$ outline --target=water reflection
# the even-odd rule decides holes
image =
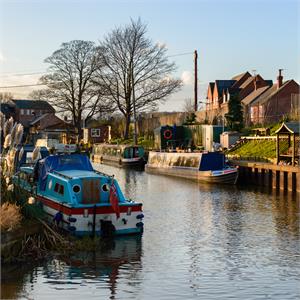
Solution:
[[[97,253],[81,252],[69,257],[57,254],[50,260],[25,271],[14,279],[4,282],[5,287],[10,285],[11,295],[18,299],[29,296],[34,299],[82,299],[86,298],[137,299],[270,299],[298,299],[300,271],[299,199],[293,195],[257,187],[249,188],[237,186],[220,186],[198,183],[187,180],[100,165],[100,170],[115,175],[122,189],[127,197],[142,202],[145,216],[145,231],[142,237],[125,237],[104,245]]]
[[[142,240],[141,236],[128,236],[104,241],[96,252],[83,251],[70,255],[54,255],[52,259],[42,263],[42,266],[29,267],[21,269],[17,269],[13,270],[8,267],[4,269],[6,274],[9,273],[10,277],[6,276],[2,277],[2,299],[16,299],[19,297],[30,297],[38,292],[39,298],[47,298],[54,291],[60,291],[60,295],[61,299],[68,299],[63,297],[67,291],[75,291],[79,288],[88,287],[92,285],[97,285],[99,289],[104,287],[111,292],[109,294],[110,299],[114,299],[117,292],[119,279],[125,280],[131,286],[139,284],[139,273],[142,267],[141,263],[142,251]],[[50,291],[43,295],[36,284],[37,280],[41,276],[45,279],[43,283]],[[29,282],[33,284],[25,286]]]

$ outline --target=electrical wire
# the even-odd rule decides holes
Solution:
[[[21,88],[26,87],[39,86],[46,85],[44,84],[27,84],[25,85],[20,85],[4,86],[0,87],[0,89],[13,88]]]
[[[21,76],[32,75],[45,74],[48,72],[44,71],[42,72],[38,72],[22,73],[18,73],[4,74],[0,74],[0,76],[4,77],[15,76]],[[44,84],[30,84],[26,85],[18,85],[6,86],[0,87],[1,89],[14,88],[32,87],[37,86],[46,85]],[[183,52],[185,53],[180,53],[172,55],[167,56],[167,58],[172,57],[188,55],[195,53],[193,52]]]

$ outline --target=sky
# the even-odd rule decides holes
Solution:
[[[236,75],[247,71],[259,73],[263,78],[276,80],[279,68],[283,69],[284,80],[293,79],[300,83],[300,63],[299,59],[300,41],[300,0],[130,0],[25,0],[21,1],[7,0],[0,0],[0,92],[12,92],[15,98],[25,98],[34,87],[20,88],[2,88],[7,86],[37,83],[38,79],[47,69],[48,65],[44,63],[44,59],[51,55],[62,43],[77,39],[98,42],[114,28],[130,23],[130,19],[140,18],[148,27],[147,36],[155,43],[164,43],[168,50],[169,59],[177,64],[177,69],[173,76],[182,79],[184,84],[181,91],[170,96],[165,103],[160,105],[160,111],[182,111],[185,99],[193,97],[193,51],[198,50],[198,80],[200,101],[204,103],[208,83],[217,79],[229,79]]]

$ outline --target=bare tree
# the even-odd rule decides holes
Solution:
[[[183,111],[189,113],[193,113],[194,111],[194,104],[192,99],[190,98],[186,98],[184,101],[184,103],[182,107]]]
[[[160,101],[164,101],[167,96],[178,90],[181,86],[181,80],[172,79],[171,74],[175,69],[175,64],[168,61],[166,54],[166,48],[153,43],[150,39],[146,37],[147,27],[139,20],[135,21],[131,20],[131,24],[117,28],[105,37],[99,48],[102,55],[105,68],[99,73],[100,77],[100,83],[98,82],[107,93],[107,99],[114,103],[120,112],[124,115],[126,122],[124,137],[128,139],[130,120],[135,111],[140,112],[155,109]]]
[[[9,101],[13,99],[13,94],[9,92],[0,92],[0,98],[1,102],[5,102]]]
[[[78,131],[79,139],[82,135],[81,131],[83,115],[87,118],[91,117],[101,110],[108,107],[102,101],[102,95],[98,87],[93,84],[97,72],[101,67],[101,58],[93,42],[79,40],[75,40],[67,43],[63,43],[60,49],[56,51],[44,61],[50,65],[48,74],[40,78],[40,82],[47,85],[47,89],[36,92],[43,99],[47,100],[56,107],[58,112],[65,113],[69,113],[72,117],[74,125]]]

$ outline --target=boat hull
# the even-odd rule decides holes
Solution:
[[[95,163],[101,163],[114,166],[128,168],[133,167],[133,168],[137,167],[139,168],[143,168],[145,164],[145,160],[142,158],[134,158],[128,159],[110,156],[106,156],[94,154],[92,160]]]
[[[143,232],[143,224],[141,220],[142,210],[142,205],[134,203],[119,204],[120,212],[120,217],[118,218],[110,205],[105,205],[90,207],[72,207],[64,204],[58,203],[50,199],[41,196],[37,196],[37,200],[41,202],[43,206],[43,209],[46,214],[48,222],[55,224],[54,220],[57,213],[60,212],[61,216],[61,221],[56,225],[60,228],[72,233],[76,236],[97,235],[116,235],[135,234],[139,234]],[[107,230],[108,226],[111,230]]]
[[[145,171],[149,173],[155,174],[159,174],[184,178],[200,182],[212,183],[225,184],[235,184],[237,180],[238,176],[238,172],[236,168],[227,169],[215,171],[204,171],[202,172],[196,169],[181,167],[155,167],[147,165],[145,167]]]

